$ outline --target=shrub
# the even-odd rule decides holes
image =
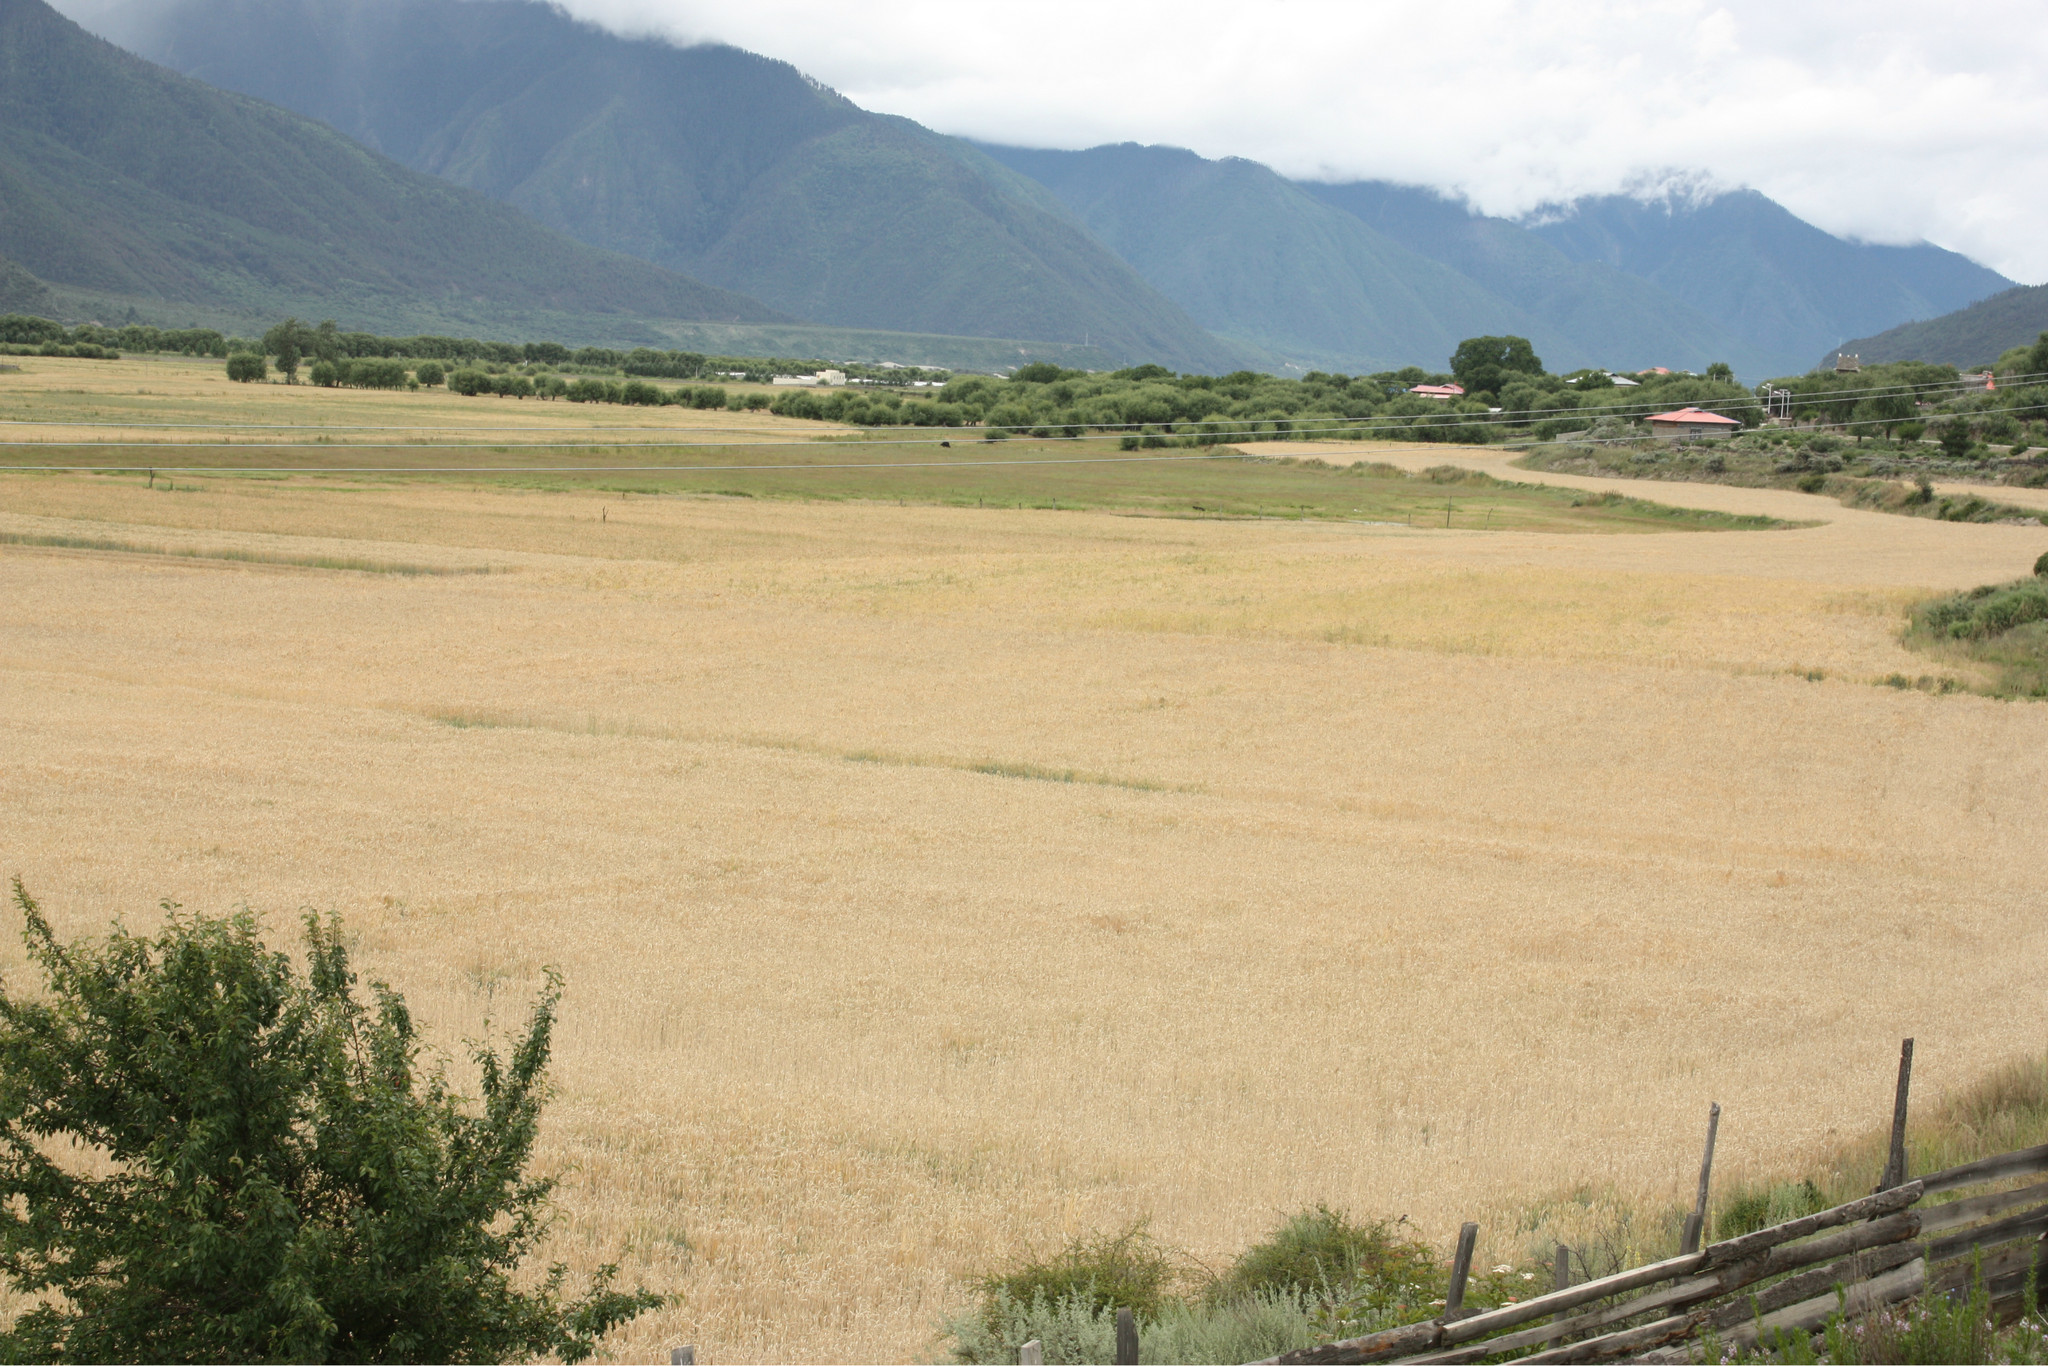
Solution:
[[[2039,581],[2037,564],[2037,578],[1998,586],[1986,586],[1935,600],[1915,610],[1914,627],[1937,638],[1980,639],[1997,635],[2034,621],[2048,620],[2048,586]]]
[[[650,406],[661,406],[665,396],[658,387],[643,380],[634,379],[626,381],[613,401],[629,405]]]
[[[336,363],[325,360],[318,360],[310,367],[308,375],[309,382],[318,387],[335,387],[341,380],[342,371]]]
[[[1076,1299],[1099,1311],[1128,1307],[1141,1319],[1156,1318],[1174,1283],[1183,1275],[1178,1259],[1148,1235],[1141,1224],[1135,1224],[1116,1234],[1077,1238],[1051,1257],[1030,1260],[1010,1271],[983,1277],[979,1286],[987,1312],[1006,1299],[1012,1305],[1057,1304]]]
[[[804,390],[794,390],[788,393],[774,397],[770,405],[770,411],[779,416],[806,419],[819,419],[822,415],[822,407],[814,396]]]
[[[560,983],[553,973],[509,1057],[475,1045],[480,1105],[461,1103],[441,1065],[426,1071],[403,998],[373,983],[374,1009],[359,1001],[340,922],[307,915],[308,973],[262,944],[253,915],[185,916],[174,904],[158,939],[116,928],[104,944],[62,946],[17,880],[27,953],[47,984],[33,999],[0,991],[0,1269],[31,1304],[0,1337],[6,1360],[500,1360],[543,1353],[587,1358],[600,1334],[662,1301],[646,1291],[612,1291],[608,1266],[583,1298],[563,1303],[559,1265],[523,1290],[514,1275],[545,1233],[552,1183],[525,1173],[537,1132]],[[86,1174],[59,1159],[66,1150],[97,1152],[106,1174]]]
[[[446,377],[446,371],[437,361],[425,361],[420,363],[414,373],[417,381],[422,386],[431,387],[441,385]]]
[[[1286,1219],[1265,1241],[1246,1250],[1218,1283],[1218,1293],[1227,1297],[1281,1289],[1299,1295],[1320,1295],[1364,1280],[1380,1284],[1390,1295],[1405,1296],[1412,1303],[1425,1303],[1441,1284],[1444,1276],[1433,1250],[1417,1240],[1397,1236],[1395,1226],[1383,1221],[1359,1223],[1323,1204]]]
[[[1180,1363],[1232,1363],[1261,1360],[1317,1343],[1317,1321],[1298,1299],[1280,1292],[1224,1304],[1170,1302],[1145,1326],[1141,1336],[1141,1361]],[[1024,1341],[1039,1340],[1046,1363],[1091,1363],[1114,1359],[1115,1316],[1077,1295],[1058,1300],[1040,1298],[1021,1303],[1002,1298],[992,1314],[963,1314],[947,1320],[942,1327],[955,1339],[954,1360],[975,1363],[1011,1363]]]
[[[226,374],[231,381],[248,383],[261,381],[266,378],[268,370],[268,359],[260,354],[245,352],[235,352],[228,357],[226,363]]]
[[[2038,577],[2048,577],[2048,551],[2036,560],[2033,572]]]
[[[566,385],[565,396],[570,402],[606,402],[611,398],[611,387],[605,381],[589,378],[580,378]]]
[[[1943,455],[1952,460],[1964,459],[1969,455],[1973,439],[1967,421],[1961,416],[1954,416],[1939,427],[1937,435]]]
[[[391,359],[373,358],[348,362],[343,382],[356,387],[386,389],[404,388],[408,373],[401,362]]]

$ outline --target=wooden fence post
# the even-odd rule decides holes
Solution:
[[[1139,1359],[1139,1333],[1133,1311],[1127,1307],[1122,1307],[1117,1310],[1116,1324],[1115,1366],[1137,1366]]]
[[[1462,1225],[1456,1246],[1443,1316],[1447,1320],[1461,1313],[1479,1226],[1474,1222],[1467,1222]]]
[[[694,1343],[672,1349],[670,1355],[670,1366],[695,1366],[695,1352]]]
[[[1682,1253],[1688,1255],[1698,1252],[1702,1239],[1718,1125],[1721,1110],[1717,1102],[1711,1104],[1709,1123],[1694,1212],[1686,1218],[1682,1238]]]
[[[1570,1250],[1566,1245],[1559,1243],[1556,1250],[1553,1284],[1553,1290],[1567,1289],[1571,1283]]]
[[[1043,1355],[1042,1342],[1038,1339],[1033,1339],[1021,1344],[1018,1354],[1019,1366],[1043,1366]]]
[[[1903,1184],[1907,1178],[1907,1162],[1905,1137],[1914,1040],[1909,1038],[1902,1041],[1888,1159],[1878,1190],[1887,1190]]]

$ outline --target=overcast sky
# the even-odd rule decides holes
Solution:
[[[2048,278],[2048,26],[2040,1],[1982,0],[1956,6],[1889,0],[1810,4],[1801,0],[1283,0],[1089,0],[907,0],[851,5],[839,0],[565,0],[569,11],[624,33],[725,42],[788,61],[869,109],[905,115],[943,132],[1031,146],[1073,148],[1129,139],[1255,159],[1300,178],[1388,178],[1461,193],[1481,210],[1512,216],[1576,195],[1679,185],[1756,187],[1825,230],[1877,242],[1936,241],[2029,284]],[[113,36],[139,10],[176,0],[56,0],[60,9]]]
[[[2048,45],[2040,4],[1828,3],[1666,0],[1429,0],[1123,3],[1017,0],[992,5],[930,0],[855,5],[819,0],[568,0],[571,11],[623,31],[724,41],[791,62],[869,109],[906,115],[943,132],[1035,146],[1078,147],[1123,140],[1178,144],[1210,156],[1243,155],[1300,178],[1381,177],[1454,189],[1491,213],[1520,214],[1548,200],[1689,178],[1757,187],[1821,228],[1878,242],[1937,241],[2030,284],[2048,280]]]

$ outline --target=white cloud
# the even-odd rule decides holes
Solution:
[[[1801,5],[1747,0],[1467,0],[1283,0],[1265,5],[1052,0],[996,6],[915,0],[851,8],[818,0],[568,0],[571,11],[624,32],[724,41],[789,61],[869,108],[908,116],[942,131],[1026,145],[1076,147],[1123,140],[1174,143],[1210,156],[1245,155],[1297,177],[1387,177],[1461,192],[1487,211],[1511,214],[1576,194],[1614,191],[1675,166],[1724,184],[1751,184],[1826,230],[1883,242],[1937,241],[2029,283],[2048,279],[2048,146],[2048,29],[2032,6],[2001,0],[1953,10],[1892,0]]]

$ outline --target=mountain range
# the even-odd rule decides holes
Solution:
[[[1501,333],[1523,335],[1555,370],[1590,365],[1699,369],[1719,359],[1748,377],[1802,369],[1847,337],[1934,316],[2010,287],[2010,281],[1932,246],[1876,247],[1826,235],[1755,192],[1606,197],[1554,207],[1518,222],[1476,213],[1432,191],[1382,182],[1298,183],[1244,160],[1134,145],[1043,151],[950,139],[900,118],[867,112],[784,63],[721,46],[625,39],[528,0],[180,0],[107,12],[107,32],[130,50],[214,88],[210,121],[251,122],[298,138],[315,122],[379,187],[339,197],[344,210],[330,227],[310,210],[263,245],[279,261],[256,271],[274,295],[284,280],[313,276],[306,252],[348,249],[378,259],[379,277],[359,262],[325,277],[342,283],[326,311],[362,310],[383,286],[398,287],[395,261],[415,260],[407,285],[442,303],[570,312],[508,278],[500,287],[472,277],[510,246],[492,245],[482,221],[425,234],[409,215],[387,210],[427,178],[473,215],[488,200],[528,230],[526,257],[583,247],[660,269],[661,287],[625,297],[673,338],[723,310],[722,336],[795,336],[819,328],[886,330],[858,334],[871,350],[1023,338],[1061,350],[1070,364],[1155,360],[1185,370],[1440,367],[1460,338]],[[101,257],[152,261],[125,277],[103,260],[95,273],[9,233],[0,196],[0,250],[52,285],[269,297],[208,255],[201,238],[136,226],[123,252]],[[12,148],[18,118],[0,90],[0,148]],[[575,306],[601,314],[619,296],[601,291]],[[41,0],[0,0],[0,16],[42,8]],[[1026,354],[1009,341],[979,343],[979,354]],[[46,85],[34,98],[63,109],[67,90]],[[60,202],[61,176],[46,175],[45,198]]]
[[[0,256],[0,290],[31,302],[55,283],[93,297],[271,313],[325,311],[411,329],[453,324],[648,316],[770,322],[782,316],[760,304],[625,255],[598,250],[545,229],[507,205],[381,158],[314,120],[179,76],[91,36],[37,0],[0,0]]]

